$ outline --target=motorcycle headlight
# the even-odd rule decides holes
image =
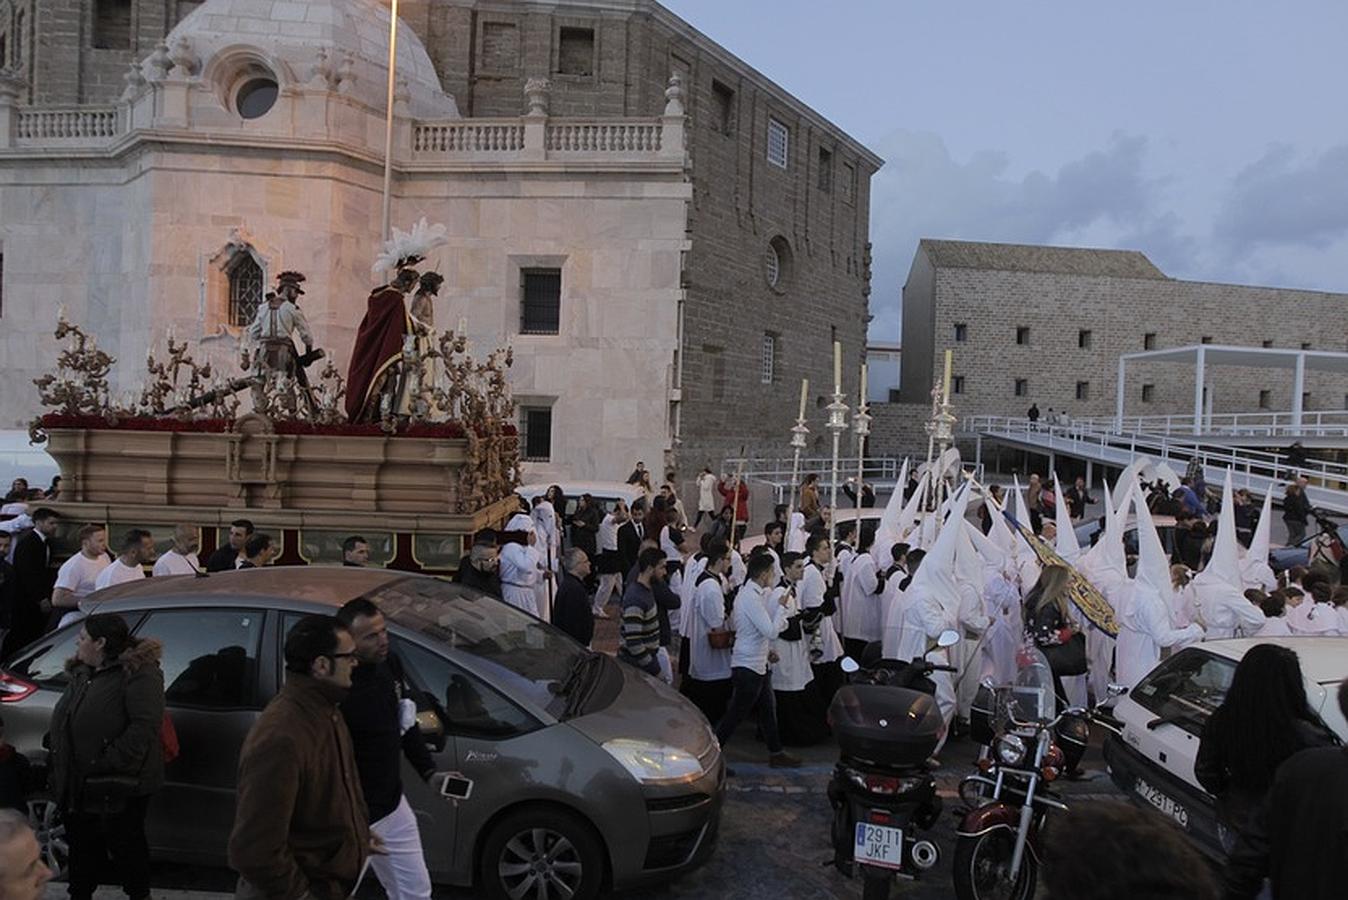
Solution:
[[[699,760],[691,752],[643,740],[619,738],[604,742],[601,746],[639,782],[647,784],[673,784],[692,781],[703,775],[703,769]]]
[[[1000,763],[1007,766],[1017,766],[1025,759],[1027,747],[1024,740],[1019,736],[1012,734],[1005,734],[998,738],[995,745],[995,752]]]

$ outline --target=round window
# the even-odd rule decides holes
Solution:
[[[766,249],[764,262],[765,266],[765,276],[769,286],[776,288],[779,283],[781,272],[780,257],[775,247],[770,244]]]
[[[269,76],[258,76],[245,81],[236,94],[235,104],[238,114],[245,119],[256,119],[266,114],[275,104],[279,91],[277,81]]]

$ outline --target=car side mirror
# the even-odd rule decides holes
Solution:
[[[842,671],[847,674],[854,674],[860,670],[860,665],[848,655],[841,659],[839,664]]]
[[[427,745],[436,752],[442,752],[446,745],[445,729],[443,721],[437,711],[432,709],[418,711],[416,718],[416,725]]]

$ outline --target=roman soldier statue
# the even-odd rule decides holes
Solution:
[[[408,337],[416,334],[406,295],[418,286],[421,276],[415,267],[425,259],[425,254],[435,247],[448,242],[444,225],[429,226],[424,218],[407,233],[394,229],[394,235],[373,267],[375,273],[394,271],[393,279],[372,291],[353,346],[345,399],[348,418],[353,422],[379,421],[387,415],[406,415],[403,362]]]
[[[255,406],[261,408],[266,391],[265,383],[278,377],[294,378],[304,394],[308,394],[304,365],[315,356],[313,349],[313,337],[305,315],[298,305],[298,297],[305,293],[301,285],[306,279],[302,272],[286,271],[278,274],[276,291],[267,293],[265,303],[261,305],[247,331],[247,336],[255,347],[253,365],[255,378],[254,393]],[[306,355],[301,359],[290,335],[297,332],[304,345]]]

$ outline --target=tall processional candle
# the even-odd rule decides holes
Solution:
[[[867,391],[867,365],[863,362],[860,368],[860,380],[859,401],[862,406],[866,403]]]
[[[834,361],[834,368],[835,394],[841,393],[841,344],[837,341],[833,341]]]
[[[801,386],[800,403],[799,408],[798,419],[804,419],[805,415],[808,390],[808,378],[803,378]]]

